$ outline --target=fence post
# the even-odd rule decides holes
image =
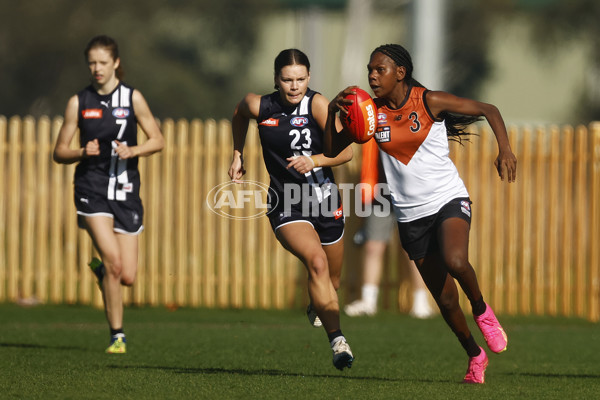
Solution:
[[[188,137],[189,125],[187,121],[182,119],[177,122],[176,129],[176,172],[175,179],[176,183],[175,192],[175,229],[176,247],[174,263],[175,263],[175,303],[180,306],[189,304],[190,284],[188,272],[188,259],[186,250],[188,246],[188,224],[189,214],[187,205],[187,201],[189,190],[186,180],[186,176],[189,172],[189,154]]]
[[[38,120],[36,139],[37,161],[36,160],[37,168],[35,220],[35,245],[36,251],[34,257],[35,293],[38,300],[44,303],[48,300],[48,275],[49,260],[47,256],[48,252],[48,234],[49,228],[48,224],[49,216],[48,198],[49,194],[48,187],[49,178],[48,171],[51,160],[50,145],[51,132],[50,127],[50,121],[48,117],[43,117]]]
[[[191,142],[191,152],[189,164],[191,166],[189,186],[191,190],[192,195],[190,199],[190,214],[191,219],[190,234],[189,264],[190,274],[190,297],[189,302],[191,306],[196,307],[201,304],[201,273],[203,265],[202,262],[202,244],[206,237],[203,227],[202,211],[205,206],[205,195],[202,189],[202,182],[204,179],[204,172],[202,168],[202,161],[206,151],[202,146],[202,140],[204,132],[203,125],[200,120],[196,119],[191,122],[190,128]]]
[[[588,319],[595,321],[600,321],[600,250],[598,244],[600,241],[600,122],[594,122],[590,126],[592,144],[591,149],[592,158],[591,163],[591,186],[591,223],[590,242],[591,252],[589,266],[588,295]]]
[[[546,249],[547,257],[547,272],[546,272],[548,288],[546,302],[548,313],[553,316],[557,315],[559,293],[558,295],[558,278],[559,222],[558,214],[560,210],[559,199],[560,187],[560,155],[562,149],[558,126],[552,126],[549,131],[550,135],[548,179],[547,181],[548,189],[548,196],[547,209],[549,214],[547,218],[548,225],[547,234],[548,232],[547,241],[548,245]]]
[[[518,303],[518,254],[520,242],[520,234],[518,225],[524,211],[519,205],[517,201],[519,190],[525,187],[522,177],[519,174],[519,170],[517,167],[517,180],[509,184],[507,181],[504,186],[507,209],[507,213],[505,238],[505,258],[503,262],[504,266],[506,308],[506,312],[513,315],[517,313]],[[514,153],[520,155],[522,146],[519,139],[517,127],[511,127],[508,132],[511,145]]]
[[[7,200],[7,231],[11,233],[7,238],[7,262],[8,266],[7,283],[7,294],[8,300],[13,301],[17,300],[19,293],[18,283],[20,278],[20,259],[19,255],[20,231],[19,217],[20,213],[20,195],[21,169],[20,167],[22,147],[20,141],[22,126],[20,117],[12,117],[9,122],[9,130],[8,147],[10,150],[7,155],[8,161],[8,172],[6,188],[6,193],[11,193]]]
[[[568,126],[563,129],[561,151],[562,161],[561,165],[562,181],[561,200],[562,208],[561,212],[562,216],[560,248],[562,253],[560,260],[561,270],[560,278],[561,282],[561,311],[562,315],[569,316],[573,314],[573,281],[572,277],[573,255],[574,248],[573,243],[573,226],[572,222],[575,221],[573,202],[571,201],[573,190],[573,148],[574,132],[572,127]]]
[[[586,283],[585,268],[588,261],[587,254],[587,228],[589,217],[586,189],[587,185],[588,145],[588,131],[586,127],[582,126],[578,126],[576,130],[576,153],[575,158],[577,161],[576,165],[575,190],[575,207],[577,211],[577,216],[574,222],[574,226],[578,227],[575,232],[576,259],[575,262],[575,284],[574,288],[575,296],[575,303],[574,312],[576,316],[582,317],[585,315],[586,291]]]
[[[204,204],[203,223],[206,234],[203,247],[202,302],[205,307],[213,307],[215,303],[215,282],[216,246],[216,227],[215,223],[216,215]],[[204,179],[202,183],[204,196],[206,196],[215,185],[215,172],[217,143],[216,138],[217,134],[216,123],[214,120],[206,120],[205,125],[203,147],[205,150],[205,154],[202,165],[202,171],[204,171]],[[207,201],[204,197],[203,201]]]
[[[160,203],[162,208],[161,213],[161,224],[162,240],[159,244],[162,251],[161,264],[162,270],[160,276],[159,288],[162,284],[161,299],[162,303],[169,306],[173,304],[174,261],[173,236],[173,198],[175,190],[174,185],[174,163],[175,141],[174,122],[170,119],[166,119],[161,126],[165,141],[165,145],[162,156],[161,199]]]
[[[7,277],[6,270],[7,266],[6,253],[7,252],[6,245],[6,207],[5,196],[0,195],[0,302],[5,301],[6,299],[6,287]],[[6,160],[7,123],[6,116],[0,115],[0,188],[5,188],[6,168],[5,162]]]

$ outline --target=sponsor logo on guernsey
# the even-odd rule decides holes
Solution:
[[[387,115],[384,113],[378,113],[377,116],[377,120],[379,125],[388,123],[387,122]]]
[[[461,201],[461,211],[468,216],[471,217],[471,213],[469,201]]]
[[[368,137],[373,135],[375,131],[377,126],[375,116],[375,112],[372,105],[370,104],[366,106],[367,114],[367,119],[369,128],[367,133]]]
[[[86,110],[82,110],[82,117],[85,119],[101,119],[103,115],[103,113],[102,109],[84,109]]]
[[[343,217],[343,208],[341,205],[334,213],[334,217],[336,220]]]
[[[279,121],[278,119],[270,118],[269,119],[263,120],[263,121],[259,123],[259,125],[268,126],[277,126],[279,125]]]
[[[375,133],[375,138],[378,143],[381,143],[390,142],[391,138],[390,126],[384,126],[382,127],[378,127],[377,131]]]
[[[302,127],[308,124],[308,122],[309,122],[307,117],[297,116],[299,117],[295,117],[290,120],[290,124],[296,127]]]
[[[112,115],[117,118],[126,118],[128,117],[130,112],[129,109],[125,108],[116,108],[112,110]]]

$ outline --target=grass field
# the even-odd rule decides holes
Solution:
[[[80,306],[43,306],[24,308],[10,304],[0,305],[0,398],[7,399],[406,399],[600,399],[600,326],[579,319],[499,317],[509,335],[509,350],[499,356],[488,351],[490,359],[485,385],[459,385],[466,369],[467,361],[462,349],[440,317],[424,321],[393,313],[381,313],[373,318],[342,318],[342,325],[356,358],[352,369],[341,372],[332,367],[330,350],[323,330],[310,327],[302,311],[273,311],[182,309],[172,311],[162,308],[127,308],[125,317],[129,352],[124,355],[107,355],[102,352],[108,343],[107,327],[101,310]],[[482,344],[481,335],[477,330],[475,338]]]

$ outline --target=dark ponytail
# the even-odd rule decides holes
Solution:
[[[387,44],[378,47],[371,53],[371,57],[377,52],[384,54],[393,60],[397,66],[403,66],[406,70],[406,74],[405,78],[409,86],[422,87],[426,87],[412,77],[413,69],[413,65],[411,57],[409,53],[403,46],[396,44]],[[449,113],[444,111],[438,116],[446,121],[445,122],[448,138],[462,143],[464,138],[472,134],[465,130],[469,125],[482,119],[479,117]]]
[[[274,72],[275,76],[279,75],[284,67],[291,65],[301,65],[305,66],[308,72],[310,72],[310,63],[308,57],[302,51],[297,49],[292,48],[290,49],[286,49],[281,51],[275,59],[274,64]]]

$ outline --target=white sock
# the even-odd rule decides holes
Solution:
[[[379,289],[378,285],[372,284],[364,284],[361,291],[362,295],[362,300],[366,302],[368,304],[376,308]]]
[[[429,306],[427,296],[427,290],[423,289],[418,289],[414,291],[413,296],[413,308],[414,308],[418,305],[424,305],[428,307]]]
[[[345,340],[345,337],[343,336],[338,336],[334,338],[330,343],[331,347],[332,347],[338,342],[342,340]]]

